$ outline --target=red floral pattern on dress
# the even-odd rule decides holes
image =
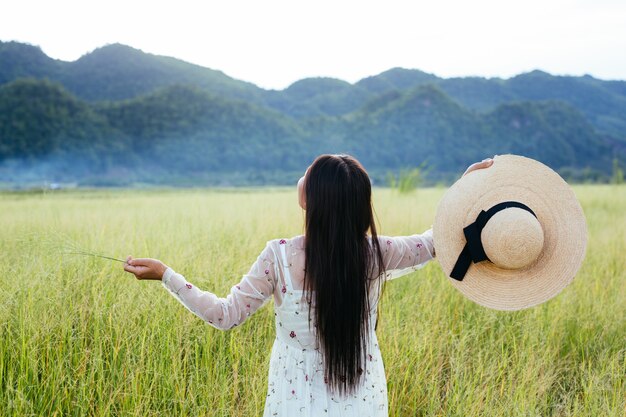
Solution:
[[[291,338],[295,338],[296,337],[296,333],[293,331],[291,331],[289,335]]]
[[[285,239],[281,239],[279,242],[279,244],[285,244],[286,242],[286,240]]]
[[[187,282],[186,287],[189,289],[193,288],[192,287],[192,285],[188,283]]]

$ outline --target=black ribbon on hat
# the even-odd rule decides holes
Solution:
[[[486,211],[482,210],[478,215],[475,222],[465,227],[463,231],[467,241],[455,264],[451,273],[450,277],[459,281],[462,281],[472,262],[477,263],[485,260],[489,260],[484,250],[481,238],[481,232],[491,217],[498,212],[507,208],[519,208],[527,211],[536,217],[536,214],[527,206],[519,202],[513,201],[508,201],[497,204]]]

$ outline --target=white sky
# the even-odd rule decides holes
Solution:
[[[50,57],[71,61],[100,46],[118,42],[155,54],[172,56],[224,72],[232,77],[252,82],[262,87],[282,89],[298,79],[315,76],[330,76],[354,82],[394,67],[416,68],[445,77],[474,75],[508,77],[538,68],[554,74],[581,75],[587,73],[602,79],[626,79],[626,0],[473,0],[387,1],[321,0],[310,1],[288,0],[213,0],[141,1],[0,0],[0,41],[14,40],[39,45]]]

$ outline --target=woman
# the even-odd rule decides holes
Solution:
[[[375,331],[378,301],[385,280],[403,275],[420,267],[435,256],[431,230],[412,236],[391,237],[377,236],[371,201],[371,185],[367,173],[357,160],[347,155],[320,155],[297,183],[299,204],[306,212],[305,235],[269,241],[249,271],[225,299],[198,289],[160,261],[153,259],[134,259],[129,256],[124,269],[139,278],[159,280],[185,307],[216,328],[226,330],[240,324],[273,296],[275,303],[276,338],[272,347],[264,416],[388,416],[386,377]],[[466,172],[491,166],[491,159],[469,166]]]

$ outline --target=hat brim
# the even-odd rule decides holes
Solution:
[[[504,201],[518,201],[530,207],[535,213],[544,233],[544,246],[536,260],[525,268],[510,270],[501,268],[488,261],[471,264],[462,281],[449,278],[450,282],[469,299],[483,306],[499,310],[519,310],[540,304],[557,295],[573,280],[584,259],[587,242],[587,228],[583,211],[571,187],[552,169],[535,160],[515,155],[496,156],[491,167],[470,172],[461,178],[445,193],[438,206],[433,227],[433,238],[439,262],[445,274],[449,277],[455,263],[466,242],[463,228],[475,221],[478,213]]]

